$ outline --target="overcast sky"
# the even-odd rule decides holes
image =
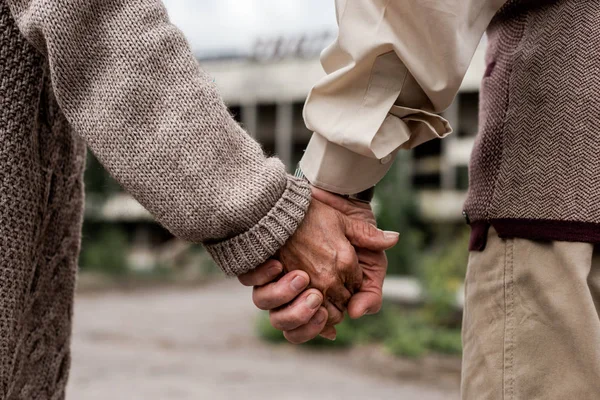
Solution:
[[[330,31],[336,32],[334,0],[164,0],[171,19],[185,34],[196,54],[211,54],[223,52],[248,52],[257,38],[265,38]]]

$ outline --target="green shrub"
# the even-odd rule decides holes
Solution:
[[[99,162],[89,150],[86,158],[86,167],[84,177],[86,193],[89,195],[90,193],[94,194],[97,198],[106,199],[112,194],[123,191],[120,186],[110,175]]]
[[[92,237],[88,236],[83,236],[80,263],[82,269],[92,270],[117,275],[126,274],[128,270],[127,259],[127,253],[128,243],[126,235],[119,229],[115,227],[104,228]]]
[[[432,326],[420,311],[406,311],[386,303],[379,314],[365,317],[357,320],[346,319],[336,327],[337,331],[337,338],[333,342],[319,337],[307,343],[306,346],[323,346],[335,348],[343,348],[359,344],[380,343],[393,354],[406,357],[419,357],[431,351],[452,354],[461,354],[460,330]],[[269,342],[276,343],[282,343],[286,341],[282,333],[271,326],[267,313],[261,313],[256,326],[260,337]]]
[[[438,240],[441,244],[439,251],[430,256],[425,257],[418,274],[425,293],[425,300],[424,311],[430,323],[437,325],[446,325],[456,323],[457,303],[457,294],[463,284],[468,260],[468,252],[469,230],[463,228],[454,239]]]
[[[384,230],[396,231],[400,233],[400,241],[396,246],[386,252],[389,261],[388,274],[407,275],[415,272],[422,261],[424,238],[423,232],[420,227],[422,224],[414,190],[411,185],[408,164],[408,153],[398,157],[393,167],[377,186],[376,193],[376,210],[378,226]]]
[[[431,336],[429,344],[429,348],[434,351],[441,353],[452,354],[461,354],[462,350],[462,346],[461,335],[460,329],[440,329]]]
[[[396,355],[408,357],[419,357],[430,352],[438,352],[450,354],[459,354],[462,352],[460,330],[437,327],[430,324],[425,317],[423,313],[418,311],[404,313],[397,316],[395,329],[391,331],[384,343],[387,349],[392,353]]]

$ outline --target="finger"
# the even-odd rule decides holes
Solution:
[[[272,326],[277,329],[284,331],[290,331],[308,323],[318,310],[323,301],[322,293],[315,289],[311,289],[305,291],[299,296],[289,305],[279,309],[273,310],[270,313],[270,321]]]
[[[336,329],[334,326],[326,325],[322,331],[321,330],[320,336],[325,338],[326,339],[333,341],[336,339],[337,333]]]
[[[338,324],[342,322],[344,318],[343,311],[337,308],[334,304],[327,300],[323,301],[323,306],[327,311],[328,315],[327,324],[333,326]]]
[[[394,246],[399,241],[399,232],[383,231],[368,222],[353,218],[344,217],[343,220],[345,224],[345,231],[346,236],[352,245],[374,251],[384,251]]]
[[[248,272],[242,275],[238,276],[238,280],[245,286],[261,286],[273,281],[280,275],[283,270],[283,265],[279,261],[275,260],[269,260],[264,263],[255,269]]]
[[[305,290],[309,283],[309,278],[307,272],[297,270],[285,274],[282,278],[275,282],[262,286],[253,287],[253,302],[259,309],[266,310],[274,309],[282,306],[290,302],[303,291]]]
[[[371,252],[360,248],[357,252],[363,271],[364,278],[359,292],[352,297],[348,305],[348,313],[350,317],[354,319],[362,317],[363,315],[376,313],[381,309],[382,303],[382,288],[387,269],[387,259],[384,252]]]
[[[352,297],[352,293],[343,285],[337,285],[328,289],[325,295],[328,301],[334,305],[337,309],[343,312],[347,307],[348,303]]]
[[[354,268],[347,270],[344,277],[345,279],[345,286],[348,290],[351,295],[357,292],[360,288],[362,284],[363,278],[363,271],[359,263],[359,268]]]
[[[321,306],[307,324],[301,326],[293,330],[287,331],[284,332],[284,337],[290,342],[296,344],[304,343],[318,336],[325,326],[327,319],[327,311]]]
[[[353,290],[356,289],[356,284],[362,282],[362,271],[359,265],[358,257],[355,249],[347,241],[344,246],[339,247],[335,259],[335,267],[339,274],[339,277],[334,277],[327,286],[327,290],[322,293],[341,310],[345,310],[348,302],[352,294],[348,288]]]
[[[375,314],[379,312],[382,306],[382,297],[380,294],[373,292],[360,292],[355,294],[350,301],[348,308],[348,315],[353,319],[357,319],[363,316],[368,315]]]

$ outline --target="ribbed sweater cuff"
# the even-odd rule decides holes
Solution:
[[[274,255],[293,234],[303,219],[310,203],[311,195],[311,189],[306,181],[288,175],[287,186],[281,197],[267,215],[260,220],[257,224],[247,231],[239,235],[221,242],[210,244],[204,244],[207,250],[219,266],[227,275],[234,276],[240,275],[255,268]]]

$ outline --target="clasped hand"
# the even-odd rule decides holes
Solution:
[[[358,318],[364,315],[378,312],[382,303],[382,287],[387,267],[387,259],[384,251],[392,247],[397,243],[399,235],[395,232],[385,232],[377,229],[375,219],[371,207],[367,204],[345,199],[339,196],[314,188],[312,201],[304,220],[295,233],[280,250],[274,259],[268,261],[254,270],[239,277],[240,282],[247,286],[253,286],[253,301],[258,308],[269,311],[271,324],[276,328],[283,331],[287,340],[293,343],[303,343],[319,335],[334,340],[336,335],[335,326],[342,321],[346,310],[351,318]]]

